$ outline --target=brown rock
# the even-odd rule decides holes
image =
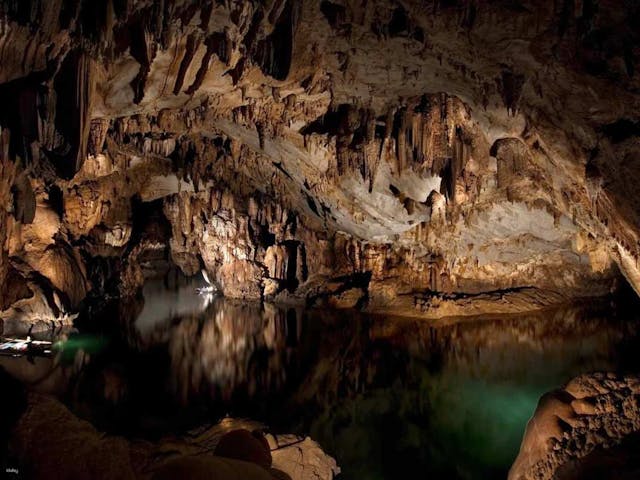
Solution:
[[[268,469],[271,467],[272,460],[268,442],[265,439],[259,432],[253,432],[243,429],[231,431],[225,434],[220,440],[214,451],[215,455],[254,463]]]

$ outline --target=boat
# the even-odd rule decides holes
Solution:
[[[52,342],[41,340],[34,340],[30,337],[22,339],[16,338],[0,338],[0,355],[5,356],[19,357],[24,356],[51,356],[52,352]]]

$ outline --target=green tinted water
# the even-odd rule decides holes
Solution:
[[[181,294],[179,307],[165,315],[151,297],[147,298],[139,326],[134,318],[129,325],[122,318],[105,332],[76,334],[56,345],[68,364],[77,365],[77,355],[85,355],[78,373],[64,376],[70,379],[68,401],[70,407],[102,429],[129,436],[153,438],[214,421],[227,414],[261,420],[277,432],[308,434],[339,462],[343,479],[441,478],[454,479],[504,478],[517,453],[524,429],[541,395],[582,373],[603,370],[637,370],[638,329],[636,320],[609,309],[598,311],[570,308],[512,317],[481,318],[446,324],[372,316],[351,312],[336,313],[196,298],[190,310],[188,298]]]

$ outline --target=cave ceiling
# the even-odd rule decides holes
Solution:
[[[205,269],[227,295],[386,310],[393,307],[412,314],[460,313],[460,306],[426,294],[481,295],[497,291],[522,293],[503,308],[517,312],[519,302],[531,304],[607,293],[622,275],[639,291],[640,173],[640,5],[610,0],[504,1],[206,1],[11,1],[0,1],[1,199],[6,208],[0,211],[0,278],[22,278],[0,295],[0,307],[15,314],[24,289],[43,292],[38,311],[75,308],[89,292],[105,290],[115,271],[119,292],[126,294],[141,286],[145,260],[162,250],[187,274]]]

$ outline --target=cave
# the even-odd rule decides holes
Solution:
[[[640,4],[634,1],[324,0],[0,0],[0,406],[0,477],[16,479],[199,479],[330,480],[414,478],[548,480],[639,478],[640,466],[640,77]]]

